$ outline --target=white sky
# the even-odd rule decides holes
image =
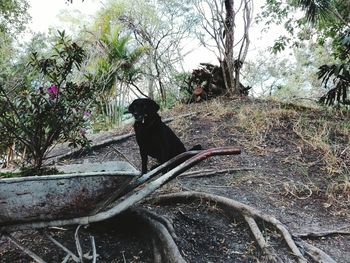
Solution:
[[[31,29],[36,32],[47,32],[50,26],[56,25],[60,22],[57,17],[59,13],[65,10],[72,10],[77,9],[82,13],[92,15],[102,6],[101,1],[97,0],[85,0],[82,4],[81,0],[74,0],[72,4],[66,4],[64,0],[29,0],[30,7],[29,12],[32,17],[32,22],[30,25]]]
[[[92,15],[103,6],[103,0],[85,0],[82,4],[81,0],[74,0],[72,4],[66,4],[64,0],[29,0],[29,4],[31,5],[29,12],[32,17],[32,23],[28,26],[35,32],[43,32],[47,33],[49,27],[59,28],[62,29],[62,22],[58,19],[58,15],[64,13],[66,9],[70,11],[77,10],[83,14]],[[251,57],[264,50],[267,46],[272,45],[273,39],[267,34],[261,35],[261,29],[255,26],[253,26],[250,31],[251,42],[249,56]],[[198,48],[185,58],[185,70],[191,70],[197,67],[200,62],[207,62],[217,64],[217,60],[213,54],[204,48],[198,49]],[[259,10],[265,0],[254,0],[254,8],[255,12]]]

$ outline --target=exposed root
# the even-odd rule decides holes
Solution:
[[[266,222],[278,229],[289,248],[299,263],[306,263],[307,260],[300,251],[287,228],[279,220],[252,207],[228,198],[211,194],[200,192],[188,191],[190,192],[185,192],[163,195],[152,198],[151,201],[158,203],[169,202],[189,202],[195,200],[206,200],[215,202],[217,206],[227,212],[231,212],[232,209],[243,215],[249,226],[257,242],[265,255],[272,260],[269,262],[276,262],[278,257],[268,245],[254,219],[258,219]],[[322,251],[322,253],[331,259],[332,258]],[[319,262],[333,262],[331,261],[316,261]],[[307,250],[312,251],[306,247],[306,246],[303,247]],[[309,252],[309,255],[314,258]]]
[[[162,256],[158,245],[157,244],[155,239],[153,237],[152,241],[153,251],[154,259],[154,263],[162,263]]]
[[[252,232],[258,244],[263,252],[263,253],[267,258],[268,262],[274,263],[276,262],[277,263],[278,262],[276,254],[273,252],[272,247],[270,247],[267,243],[256,222],[252,217],[245,215],[244,214],[244,218]]]
[[[154,250],[154,261],[157,262],[182,263],[186,263],[179,250],[171,235],[168,230],[169,229],[162,224],[168,220],[163,218],[159,221],[160,216],[148,211],[149,212],[145,212],[145,209],[133,209],[131,210],[138,215],[143,221],[151,227],[156,236],[154,243],[155,243]]]
[[[171,235],[173,239],[177,239],[177,237],[172,223],[170,219],[164,216],[159,215],[147,209],[141,208],[137,208],[138,212],[136,213],[143,213],[145,214],[152,219],[157,221],[164,225],[169,233]]]
[[[311,257],[314,261],[322,263],[336,263],[336,261],[334,260],[327,254],[323,251],[312,245],[302,240],[297,240],[296,243],[300,246],[304,248],[306,253]]]
[[[313,231],[301,233],[297,233],[293,235],[302,238],[316,238],[329,236],[334,235],[350,235],[350,231],[346,229],[350,229],[350,226],[344,226],[346,227],[338,228],[340,229],[321,231]]]

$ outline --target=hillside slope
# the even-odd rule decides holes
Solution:
[[[205,148],[228,146],[239,146],[242,150],[242,155],[214,157],[203,162],[157,191],[154,195],[184,191],[201,191],[231,198],[256,208],[279,219],[295,234],[315,233],[340,230],[350,232],[350,113],[302,107],[290,104],[282,104],[272,101],[261,101],[246,99],[218,99],[206,103],[176,106],[173,110],[161,112],[162,117],[177,116],[187,113],[196,113],[188,117],[176,118],[169,125],[182,140],[187,148],[200,143]],[[197,202],[182,204],[156,205],[146,202],[143,206],[171,219],[178,237],[177,243],[184,258],[189,262],[267,262],[240,217],[233,214],[233,219],[223,215],[215,203]],[[96,227],[92,230],[98,244],[99,262],[124,262],[124,258],[129,262],[153,262],[151,244],[142,240],[148,239],[148,235],[138,221],[130,223],[134,231],[126,230],[122,219]],[[136,167],[141,168],[141,162],[135,138],[131,137],[123,141],[111,144],[75,158],[61,161],[67,163],[105,161],[119,159],[126,159]],[[350,234],[333,234],[304,239],[323,250],[338,262],[350,262]],[[278,241],[279,235],[268,225],[263,225],[264,232],[270,245],[276,250],[282,262],[292,262],[293,256],[288,253],[284,244]],[[15,251],[9,249],[4,253],[0,263],[14,257]],[[114,136],[132,131],[132,127],[128,126],[109,134]],[[58,234],[63,240],[74,233],[74,229]],[[84,232],[84,235],[91,234],[91,230]]]

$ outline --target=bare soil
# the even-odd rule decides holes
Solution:
[[[350,153],[349,144],[349,133],[336,131],[329,133],[329,139],[336,143],[343,155],[339,155],[339,164],[343,169],[339,172],[331,173],[323,150],[313,146],[292,127],[297,115],[309,120],[346,120],[350,123],[350,114],[335,115],[320,110],[281,104],[274,102],[243,100],[234,99],[193,105],[183,105],[162,113],[163,118],[194,111],[198,114],[185,118],[176,119],[169,124],[188,148],[199,143],[205,148],[224,146],[241,146],[242,154],[238,156],[224,156],[211,158],[194,167],[190,171],[213,169],[231,169],[232,171],[221,174],[200,177],[180,176],[157,191],[153,195],[189,190],[202,191],[228,197],[249,205],[274,216],[286,225],[292,233],[316,232],[339,229],[350,225],[350,194],[345,182],[349,182]],[[172,219],[177,237],[176,242],[186,262],[264,262],[261,252],[245,224],[238,215],[227,216],[213,204],[202,202],[182,204],[155,205],[148,201],[138,205]],[[154,262],[150,231],[140,220],[131,213],[126,213],[113,219],[83,228],[79,232],[84,252],[91,250],[89,235],[94,236],[99,257],[97,262]],[[135,136],[120,142],[114,143],[71,158],[59,161],[63,163],[76,163],[90,161],[127,160],[137,167],[142,167]],[[350,235],[341,235],[336,234],[317,238],[303,239],[323,250],[339,263],[350,263]],[[272,120],[265,131],[254,133],[251,127],[243,127],[240,123],[241,108],[251,105],[253,109],[282,110],[289,112],[278,117],[278,124]],[[23,243],[39,254],[48,262],[62,262],[65,255],[35,231],[26,231],[15,234]],[[31,262],[33,261],[3,238],[0,242],[0,262]],[[47,230],[56,238],[73,251],[75,226],[57,230]],[[128,126],[120,130],[94,136],[95,142],[114,136],[132,131],[132,127]],[[272,245],[279,236],[267,226],[262,226],[271,237],[269,241]],[[274,247],[280,250],[281,258],[286,251],[283,244],[276,243]]]

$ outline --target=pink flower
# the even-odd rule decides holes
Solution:
[[[55,95],[55,97],[58,93],[58,89],[56,85],[52,85],[52,86],[48,88],[47,92],[51,95]]]
[[[51,101],[55,100],[58,96],[58,89],[56,85],[51,85],[47,90],[47,91],[49,95],[49,100]]]
[[[91,111],[85,111],[84,114],[84,116],[88,118],[91,117],[92,114]]]

